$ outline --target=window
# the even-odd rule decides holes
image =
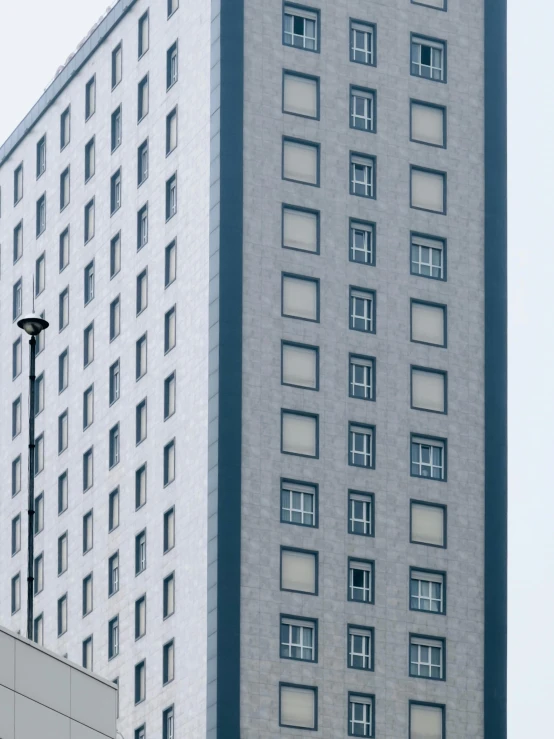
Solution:
[[[91,488],[93,484],[93,449],[91,448],[83,454],[83,492],[84,492]]]
[[[444,639],[424,637],[419,635],[410,634],[410,676],[440,680],[445,680],[444,658],[445,656],[445,643]]]
[[[122,140],[122,109],[121,105],[115,109],[111,115],[111,152],[115,151],[120,145]]]
[[[140,444],[146,437],[147,433],[147,401],[145,397],[136,407],[136,445]]]
[[[118,615],[109,621],[108,626],[108,658],[109,660],[119,655],[119,622]]]
[[[35,643],[39,645],[43,645],[43,641],[44,623],[43,615],[42,613],[34,619],[33,630],[33,638]]]
[[[36,149],[36,175],[37,179],[43,174],[46,169],[46,136],[44,136],[37,142]]]
[[[177,146],[177,131],[178,129],[177,108],[175,108],[166,116],[166,155],[172,152]]]
[[[445,372],[424,368],[411,366],[411,407],[415,409],[423,410],[440,413],[447,413],[447,400],[446,396],[447,384],[447,376]]]
[[[109,434],[109,467],[110,469],[119,463],[120,457],[120,438],[119,423],[110,429]]]
[[[137,250],[139,250],[148,243],[148,204],[146,204],[137,212]]]
[[[69,263],[69,248],[70,244],[69,239],[69,226],[60,234],[59,241],[59,269],[60,273]]]
[[[121,321],[120,316],[120,298],[119,296],[113,300],[110,305],[110,321],[109,336],[111,342],[119,335],[120,331],[120,325]]]
[[[162,739],[174,739],[174,710],[173,705],[163,711],[162,716]],[[168,0],[168,3],[172,4],[176,7],[178,7],[178,0]]]
[[[69,106],[61,113],[60,120],[60,151],[70,142],[70,108]]]
[[[46,195],[44,194],[37,200],[36,207],[36,235],[37,239],[45,230],[46,226]]]
[[[176,82],[178,78],[178,46],[176,41],[167,51],[166,56],[166,87],[168,91]]]
[[[94,260],[85,267],[84,272],[84,305],[88,304],[94,297]]]
[[[23,221],[20,221],[15,227],[13,233],[13,263],[15,264],[21,257],[23,253]]]
[[[94,386],[92,385],[84,391],[83,396],[83,429],[87,429],[92,423],[94,419]]]
[[[373,711],[374,707],[374,697],[369,695],[354,693],[349,693],[349,707],[348,736],[370,737],[374,737]]]
[[[292,659],[313,662],[317,661],[317,621],[295,617],[281,616],[280,625],[280,654],[281,658]]]
[[[319,78],[296,73],[291,71],[285,71],[283,74],[283,112],[304,117],[319,119]]]
[[[374,579],[373,575],[374,569],[374,564],[372,561],[360,560],[349,558],[348,563],[349,575],[348,596],[348,600],[369,604],[374,603]]]
[[[94,114],[96,105],[96,90],[95,75],[86,83],[85,90],[85,120],[87,120]]]
[[[38,475],[44,468],[44,434],[42,433],[36,438],[35,449],[35,475]]]
[[[22,199],[23,195],[23,162],[14,170],[14,206]]]
[[[442,10],[446,10],[446,0],[411,0],[415,4],[422,5]]]
[[[68,410],[66,409],[63,413],[59,415],[58,420],[58,452],[59,454],[66,450],[68,445]]]
[[[149,16],[147,11],[139,18],[138,25],[138,56],[139,58],[145,54],[149,47]]]
[[[94,175],[95,171],[95,140],[93,136],[85,146],[85,183]]]
[[[149,105],[149,91],[148,74],[138,83],[138,119],[139,123],[148,113]]]
[[[376,95],[375,91],[362,88],[350,87],[350,127],[367,132],[375,132],[376,128],[375,111],[375,99]]]
[[[302,412],[282,410],[281,415],[281,449],[282,453],[313,457],[317,457],[319,453],[318,445],[319,439],[319,416]]]
[[[420,37],[412,35],[411,42],[411,74],[420,77],[435,81],[446,82],[446,47],[444,42],[424,37]]]
[[[144,595],[135,601],[135,640],[141,638],[146,632],[146,595]]]
[[[148,138],[138,147],[137,154],[137,182],[139,187],[147,178],[148,176]]]
[[[21,433],[22,410],[21,403],[21,394],[12,404],[12,439]]]
[[[117,233],[110,241],[110,279],[114,277],[120,270],[121,266],[121,240],[120,233]]]
[[[82,646],[82,664],[84,668],[92,671],[93,667],[93,637],[91,636],[83,641]]]
[[[319,386],[319,348],[306,345],[295,344],[287,342],[282,342],[282,360],[281,364],[282,372],[282,384],[308,388],[317,390]]]
[[[12,344],[12,379],[18,377],[22,370],[22,342],[20,337]]]
[[[135,471],[135,507],[137,510],[146,503],[147,487],[147,467],[145,463]]]
[[[410,501],[410,542],[415,543],[424,544],[437,547],[446,548],[446,506],[419,501]]]
[[[121,82],[122,76],[122,46],[120,42],[112,52],[111,59],[111,82],[112,90]]]
[[[350,193],[362,197],[375,199],[375,158],[373,157],[350,153],[350,169],[351,173],[350,180]]]
[[[109,371],[109,403],[110,405],[118,400],[120,395],[120,364],[119,359],[110,366]]]
[[[419,101],[412,100],[410,103],[410,140],[416,142],[446,148],[446,108],[436,105]]]
[[[67,594],[58,599],[57,606],[57,633],[58,637],[63,635],[67,630],[68,611],[67,604]]]
[[[176,346],[176,308],[174,306],[166,312],[164,318],[164,353],[168,352]]]
[[[110,533],[119,526],[119,488],[115,488],[109,495],[108,528]]]
[[[317,527],[317,486],[288,480],[281,480],[281,522],[286,523],[313,527]]]
[[[108,565],[109,594],[110,596],[119,591],[119,558],[118,551],[109,558]]]
[[[92,549],[93,545],[93,511],[91,510],[83,516],[83,554],[85,554]]]
[[[375,358],[357,355],[350,354],[349,359],[349,397],[367,400],[375,400]]]
[[[443,239],[433,238],[414,233],[411,233],[411,274],[442,280],[446,280],[446,244]]]
[[[314,51],[318,51],[319,31],[319,11],[286,4],[284,5],[283,28],[283,44],[306,50]]]
[[[418,437],[413,435],[411,439],[411,476],[423,477],[438,480],[445,480],[446,477],[445,470],[446,445],[445,440],[427,437]]]
[[[21,457],[19,454],[12,462],[12,497],[15,497],[21,490]]]
[[[164,380],[164,420],[166,420],[175,413],[176,405],[176,374],[174,372]]]
[[[146,569],[146,529],[135,536],[135,575],[138,575]]]
[[[63,574],[67,570],[68,566],[68,533],[66,532],[58,538],[58,575]]]
[[[410,609],[440,614],[446,614],[446,594],[445,590],[446,582],[446,577],[445,573],[423,570],[412,569],[410,571]]]
[[[65,511],[68,507],[68,472],[66,469],[58,478],[58,513],[59,515]]]
[[[179,0],[167,0],[167,12],[168,18],[178,9],[179,5]],[[162,739],[173,739],[173,737],[166,737],[164,733],[164,738]]]
[[[144,660],[136,665],[135,666],[135,705],[145,700],[146,688],[146,665]]]
[[[319,145],[314,143],[301,140],[283,138],[283,152],[282,175],[283,179],[318,186],[319,188]]]
[[[282,274],[282,316],[312,321],[319,321],[319,280],[287,274]]]
[[[121,167],[111,176],[110,185],[110,212],[112,216],[121,206],[122,187],[121,172]]]
[[[93,238],[95,231],[95,203],[94,198],[85,205],[84,214],[84,238],[85,244]]]
[[[83,345],[84,351],[83,355],[84,367],[87,367],[94,359],[94,323],[92,323],[84,329],[83,336]]]
[[[175,648],[174,641],[172,640],[163,646],[163,686],[174,680],[175,664]]]
[[[375,308],[375,292],[364,290],[357,288],[350,288],[350,329],[370,333],[375,333],[375,322],[374,318]]]
[[[36,595],[42,591],[44,586],[44,560],[42,552],[34,560],[34,595]]]
[[[164,619],[172,615],[175,611],[175,576],[173,572],[163,580],[163,617]]]
[[[137,340],[136,345],[136,381],[143,377],[147,370],[147,335],[145,334]]]
[[[371,628],[349,625],[348,628],[348,668],[357,669],[373,671],[373,629]]]
[[[60,212],[69,204],[70,200],[70,168],[69,166],[60,174]]]
[[[172,218],[177,213],[177,175],[173,174],[166,182],[166,221]]]
[[[365,264],[372,266],[375,264],[375,250],[374,246],[375,236],[375,223],[350,220],[350,261]]]
[[[410,701],[409,727],[409,739],[444,739],[445,735],[445,708],[441,705],[426,703],[421,703]]]
[[[16,554],[20,551],[21,545],[21,518],[19,514],[12,519],[11,530],[11,552],[12,556]]]
[[[360,492],[351,490],[348,494],[349,508],[349,526],[348,530],[350,534],[365,536],[374,536],[374,498],[373,494]]]
[[[35,497],[34,502],[34,534],[35,536],[43,530],[44,526],[44,497],[43,493],[41,493]]]
[[[43,330],[36,338],[36,353],[37,357],[44,349],[45,347],[45,335],[47,334]],[[40,317],[45,320],[45,312],[44,310],[40,313]],[[44,379],[44,372],[38,377]],[[38,398],[37,401],[38,403]]]
[[[410,207],[437,213],[442,214],[446,214],[446,173],[412,166],[410,172],[411,177],[410,192]]]
[[[285,590],[310,594],[317,595],[318,589],[318,556],[317,552],[297,549],[292,549],[281,547],[281,590]]]
[[[317,688],[285,683],[279,683],[279,725],[283,727],[301,728],[317,730]]]
[[[314,253],[319,253],[319,212],[305,209],[294,206],[287,206],[283,205],[282,220],[282,247]]]
[[[136,277],[136,312],[138,316],[148,305],[148,276],[147,267]]]
[[[375,25],[363,23],[356,21],[350,21],[350,61],[372,66],[376,65],[375,44]]]
[[[411,300],[411,341],[420,343],[431,344],[437,346],[446,346],[446,306],[442,305]]]
[[[173,440],[164,446],[163,459],[163,481],[165,486],[174,481],[175,477],[175,466],[176,462],[175,457],[175,440]]]
[[[163,524],[163,552],[164,554],[171,550],[175,545],[175,508],[173,507],[164,513]]]
[[[21,599],[21,580],[19,572],[18,574],[11,578],[11,611],[12,615],[19,611],[20,607]]]

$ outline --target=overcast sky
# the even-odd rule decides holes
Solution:
[[[554,256],[546,258],[554,239],[551,216],[554,210],[554,95],[554,45],[551,38],[554,25],[554,7],[549,0],[509,0],[509,259],[510,490],[509,739],[535,736],[547,738],[552,722],[552,668],[554,664],[554,583],[554,500],[554,374],[553,307],[550,301],[554,294]],[[53,78],[56,71],[106,9],[107,0],[30,0],[2,3],[0,30],[0,144],[10,134]]]

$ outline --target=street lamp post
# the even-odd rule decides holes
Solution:
[[[34,487],[35,465],[35,375],[36,337],[49,326],[48,321],[33,313],[22,318],[18,322],[18,326],[30,335],[29,348],[29,419],[28,502],[28,562],[27,593],[27,636],[28,640],[33,640],[33,591],[34,569]]]

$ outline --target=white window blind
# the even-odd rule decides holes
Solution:
[[[410,739],[443,739],[443,707],[412,704],[411,708],[410,725],[411,729],[410,734]]]
[[[285,412],[282,418],[282,449],[285,452],[307,456],[315,457],[317,452],[317,445],[316,441],[317,429],[317,419],[312,416],[296,414],[291,412]]]
[[[441,213],[445,211],[444,196],[445,176],[441,173],[422,170],[413,167],[411,174],[411,206],[415,208],[419,208]]]
[[[281,686],[281,724],[287,726],[299,727],[311,729],[315,728],[315,693],[313,690],[289,686]]]
[[[285,208],[283,212],[283,246],[313,252],[317,252],[318,245],[317,230],[317,214],[315,213],[297,210],[292,208]]]
[[[444,509],[440,507],[420,504],[412,503],[411,513],[412,525],[412,540],[417,542],[439,546],[444,546]]]
[[[282,368],[283,376],[283,382],[287,384],[298,385],[314,389],[317,385],[317,353],[315,349],[287,344],[283,344]]]
[[[412,369],[412,403],[414,407],[439,412],[445,412],[445,377],[442,373],[434,372],[430,372],[418,369]]]
[[[297,278],[289,276],[285,276],[283,280],[283,314],[309,320],[317,320],[318,294],[318,283],[313,280]]]
[[[281,553],[281,586],[283,589],[311,593],[316,593],[316,557],[314,553],[287,550],[285,548]]]
[[[284,149],[283,162],[283,174],[284,178],[306,183],[309,184],[317,184],[318,178],[318,150],[316,146],[293,141],[284,140],[283,145]]]
[[[414,302],[412,305],[412,340],[442,346],[445,344],[445,313],[443,307]]]
[[[411,126],[412,138],[415,140],[443,147],[445,138],[444,133],[444,109],[437,107],[413,102],[411,106]]]
[[[286,112],[315,118],[317,114],[317,80],[293,74],[287,73],[284,76],[284,109]]]

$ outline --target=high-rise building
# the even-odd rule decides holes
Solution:
[[[506,739],[506,0],[351,0],[347,2],[259,0],[120,0],[84,41],[0,151],[1,332],[6,351],[0,362],[1,405],[0,454],[8,481],[0,501],[2,593],[0,620],[15,631],[25,623],[20,591],[25,573],[27,359],[17,319],[34,307],[50,321],[37,354],[35,610],[45,645],[120,683],[120,730],[126,739],[252,739],[260,737],[388,737],[396,739]]]

